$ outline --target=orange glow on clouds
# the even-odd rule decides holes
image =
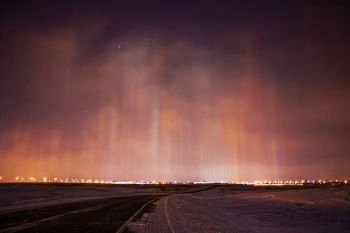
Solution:
[[[273,76],[273,64],[266,68],[266,61],[262,61],[254,48],[254,41],[249,45],[240,38],[231,38],[233,42],[241,45],[236,54],[219,54],[227,48],[212,52],[195,46],[192,42],[182,38],[173,39],[170,43],[160,35],[141,39],[132,33],[123,39],[129,43],[117,51],[108,44],[101,45],[88,60],[83,58],[85,50],[104,28],[92,22],[94,30],[89,31],[75,28],[52,30],[38,34],[34,29],[28,29],[18,26],[17,51],[28,49],[33,51],[16,60],[24,73],[32,78],[23,92],[28,95],[28,100],[17,109],[16,120],[0,134],[1,176],[72,177],[79,179],[92,176],[97,179],[136,180],[205,180],[209,181],[302,178],[349,175],[346,165],[349,161],[347,142],[349,132],[343,129],[350,126],[349,93],[346,88],[318,83],[311,86],[299,87],[298,91],[282,88],[284,82]],[[83,35],[86,39],[85,44],[78,43]],[[30,39],[23,46],[21,38]],[[332,157],[334,153],[338,154],[336,162]],[[11,75],[16,71],[9,69],[7,73]]]

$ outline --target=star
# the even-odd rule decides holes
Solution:
[[[115,44],[118,49],[121,49],[122,47],[121,43],[118,41],[116,41]]]

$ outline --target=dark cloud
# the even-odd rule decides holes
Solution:
[[[348,7],[342,2],[322,1],[318,2],[240,1],[162,3],[158,2],[134,2],[128,3],[98,2],[32,1],[23,3],[15,2],[1,4],[0,56],[0,148],[2,176],[64,176],[124,179],[174,179],[178,180],[197,179],[217,180],[224,179],[264,179],[338,177],[348,176],[349,150],[347,146],[350,130],[350,113],[349,52]]]

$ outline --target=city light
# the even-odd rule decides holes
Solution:
[[[40,183],[62,183],[101,184],[133,184],[142,185],[149,184],[154,185],[177,184],[192,184],[196,185],[205,184],[234,184],[254,186],[292,186],[315,185],[330,185],[341,184],[348,185],[348,179],[334,179],[302,180],[266,180],[244,181],[227,181],[223,180],[217,181],[185,181],[181,182],[177,181],[155,180],[149,181],[140,180],[140,181],[131,180],[127,181],[119,180],[101,179],[83,178],[71,178],[49,177],[45,176],[38,179],[33,176],[26,178],[20,176],[16,176],[13,180],[5,179],[0,175],[0,181],[3,182]]]

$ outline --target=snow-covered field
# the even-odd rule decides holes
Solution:
[[[100,198],[104,198],[120,196],[124,196],[148,194],[154,194],[159,193],[159,189],[151,188],[126,187],[120,186],[96,185],[56,185],[18,184],[4,184],[0,186],[0,213],[14,212],[20,210],[53,205],[78,201]]]
[[[198,190],[204,188],[201,186],[183,186],[161,185],[108,185],[90,184],[86,185],[74,184],[31,184],[9,183],[0,185],[0,214],[35,208],[81,201],[103,198],[142,195],[167,195],[180,192]]]
[[[350,232],[350,187],[328,187],[313,189],[308,189],[281,191],[233,191],[223,188],[210,190],[192,194],[184,194],[174,195],[162,198],[159,202],[154,213],[147,214],[147,219],[143,218],[143,223],[137,222],[130,227],[135,231],[142,232],[237,232],[287,233],[334,232]]]
[[[9,184],[0,186],[0,213],[16,212],[20,210],[85,200],[100,198],[137,195],[150,195],[164,194],[156,204],[152,212],[148,211],[135,222],[129,224],[130,230],[137,232],[225,232],[298,233],[322,232],[327,233],[333,232],[346,233],[350,232],[350,186],[328,186],[311,189],[286,190],[264,189],[244,190],[227,186],[217,186],[209,190],[191,193],[200,187],[186,187],[183,194],[179,187],[140,187],[136,186],[74,185],[34,185]]]

